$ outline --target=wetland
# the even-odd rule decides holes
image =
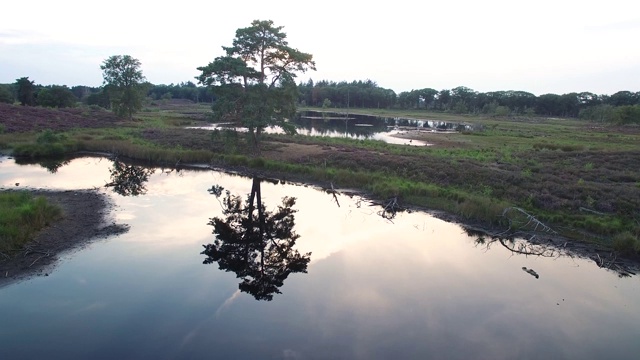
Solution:
[[[2,331],[0,346],[13,357],[41,357],[53,351],[66,357],[89,358],[137,357],[142,358],[203,357],[215,346],[217,355],[228,358],[351,358],[426,357],[446,353],[452,358],[550,358],[630,358],[639,350],[636,340],[640,291],[637,274],[638,209],[640,204],[640,130],[634,126],[607,126],[567,119],[458,117],[440,116],[436,121],[477,124],[481,130],[433,131],[401,130],[391,136],[431,146],[392,143],[374,139],[322,134],[263,134],[259,155],[254,154],[242,133],[189,128],[206,126],[204,105],[149,106],[132,123],[85,111],[42,115],[48,121],[14,121],[20,108],[2,108],[5,133],[0,135],[0,146],[14,154],[0,161],[0,191],[26,191],[34,193],[93,194],[98,225],[47,263],[43,257],[32,266],[42,266],[29,281],[10,281],[0,288],[0,308],[12,331]],[[419,118],[419,114],[371,114],[376,117]],[[81,125],[87,116],[97,121],[84,129]],[[42,157],[52,149],[61,158]],[[66,211],[66,219],[80,219]]]

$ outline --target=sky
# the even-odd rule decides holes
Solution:
[[[140,60],[145,78],[154,85],[194,81],[199,72],[196,68],[207,64],[223,54],[222,46],[231,46],[237,28],[249,27],[253,20],[273,20],[276,26],[283,26],[290,46],[313,55],[318,70],[298,75],[298,81],[315,80],[348,81],[369,79],[398,93],[422,88],[447,89],[464,86],[480,92],[507,90],[527,91],[537,95],[588,91],[598,94],[612,94],[620,90],[640,91],[640,14],[636,0],[580,1],[569,0],[505,1],[501,0],[391,1],[377,2],[324,0],[315,2],[250,0],[240,1],[214,1],[144,2],[135,0],[99,2],[64,0],[29,0],[3,3],[0,15],[0,83],[12,83],[25,76],[39,84],[102,86],[101,63],[111,55],[130,55]]]

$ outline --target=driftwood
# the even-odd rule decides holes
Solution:
[[[607,214],[590,209],[582,207],[580,207],[579,210],[585,212],[589,212],[597,215],[606,216]]]
[[[535,231],[533,232],[542,232],[554,234],[557,234],[557,232],[521,208],[517,207],[508,207],[503,210],[502,216],[508,220],[509,224],[509,228],[504,232],[507,233],[513,229],[514,225],[519,228]],[[516,223],[517,219],[516,216],[524,216],[524,224]],[[509,215],[514,212],[517,214],[514,216]]]

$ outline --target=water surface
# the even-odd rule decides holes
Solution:
[[[371,115],[321,112],[315,111],[304,111],[298,113],[292,121],[295,125],[299,135],[308,136],[342,137],[359,140],[377,140],[392,144],[419,146],[428,146],[427,142],[403,138],[402,135],[411,132],[419,132],[444,133],[462,131],[478,131],[482,129],[481,125],[476,125],[460,122],[449,122],[433,120],[423,120],[395,117],[380,117]],[[195,128],[213,130],[230,128],[229,124],[213,124],[209,126]],[[265,133],[284,133],[279,127],[270,127],[265,129]],[[247,131],[247,128],[230,127],[240,131]]]
[[[313,188],[289,184],[262,183],[262,201],[273,211],[285,196],[296,197],[295,230],[300,237],[295,246],[300,253],[312,252],[306,273],[292,273],[271,301],[257,301],[252,295],[239,291],[237,274],[218,270],[217,263],[203,265],[202,245],[215,241],[208,219],[223,215],[220,202],[206,191],[216,184],[244,198],[251,191],[252,179],[213,171],[154,169],[141,196],[120,196],[107,187],[113,162],[105,158],[78,158],[52,172],[38,165],[17,166],[11,159],[0,159],[0,188],[43,187],[53,189],[100,189],[116,203],[111,220],[131,225],[129,233],[95,242],[80,251],[69,252],[51,274],[0,288],[0,347],[3,358],[71,358],[82,359],[145,358],[307,359],[470,358],[498,359],[533,358],[635,359],[640,349],[640,285],[637,276],[622,278],[586,260],[565,257],[551,258],[518,256],[501,247],[480,247],[458,225],[445,222],[421,212],[399,213],[391,221],[378,215],[381,209],[358,197],[334,196]],[[522,266],[537,271],[538,279],[523,271]]]

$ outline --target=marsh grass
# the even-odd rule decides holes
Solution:
[[[79,142],[77,146],[78,150],[97,152],[106,152],[133,159],[145,161],[151,164],[175,164],[179,162],[184,163],[209,163],[219,156],[208,150],[173,149],[163,148],[140,141],[135,142],[130,139],[123,140],[117,139],[104,139],[85,142]]]
[[[67,135],[63,133],[55,133],[50,130],[45,130],[36,136],[35,142],[16,145],[13,150],[15,156],[35,158],[54,157],[60,157],[69,152],[76,151],[77,149],[76,144],[72,141],[70,141]]]
[[[27,242],[32,239],[37,232],[62,216],[62,211],[59,207],[49,204],[44,197],[34,197],[26,192],[5,191],[0,193],[0,251],[7,256],[10,251],[18,250]]]
[[[631,232],[624,232],[614,236],[612,240],[612,247],[617,251],[625,255],[636,255],[640,253],[640,240],[638,236],[634,236]]]

